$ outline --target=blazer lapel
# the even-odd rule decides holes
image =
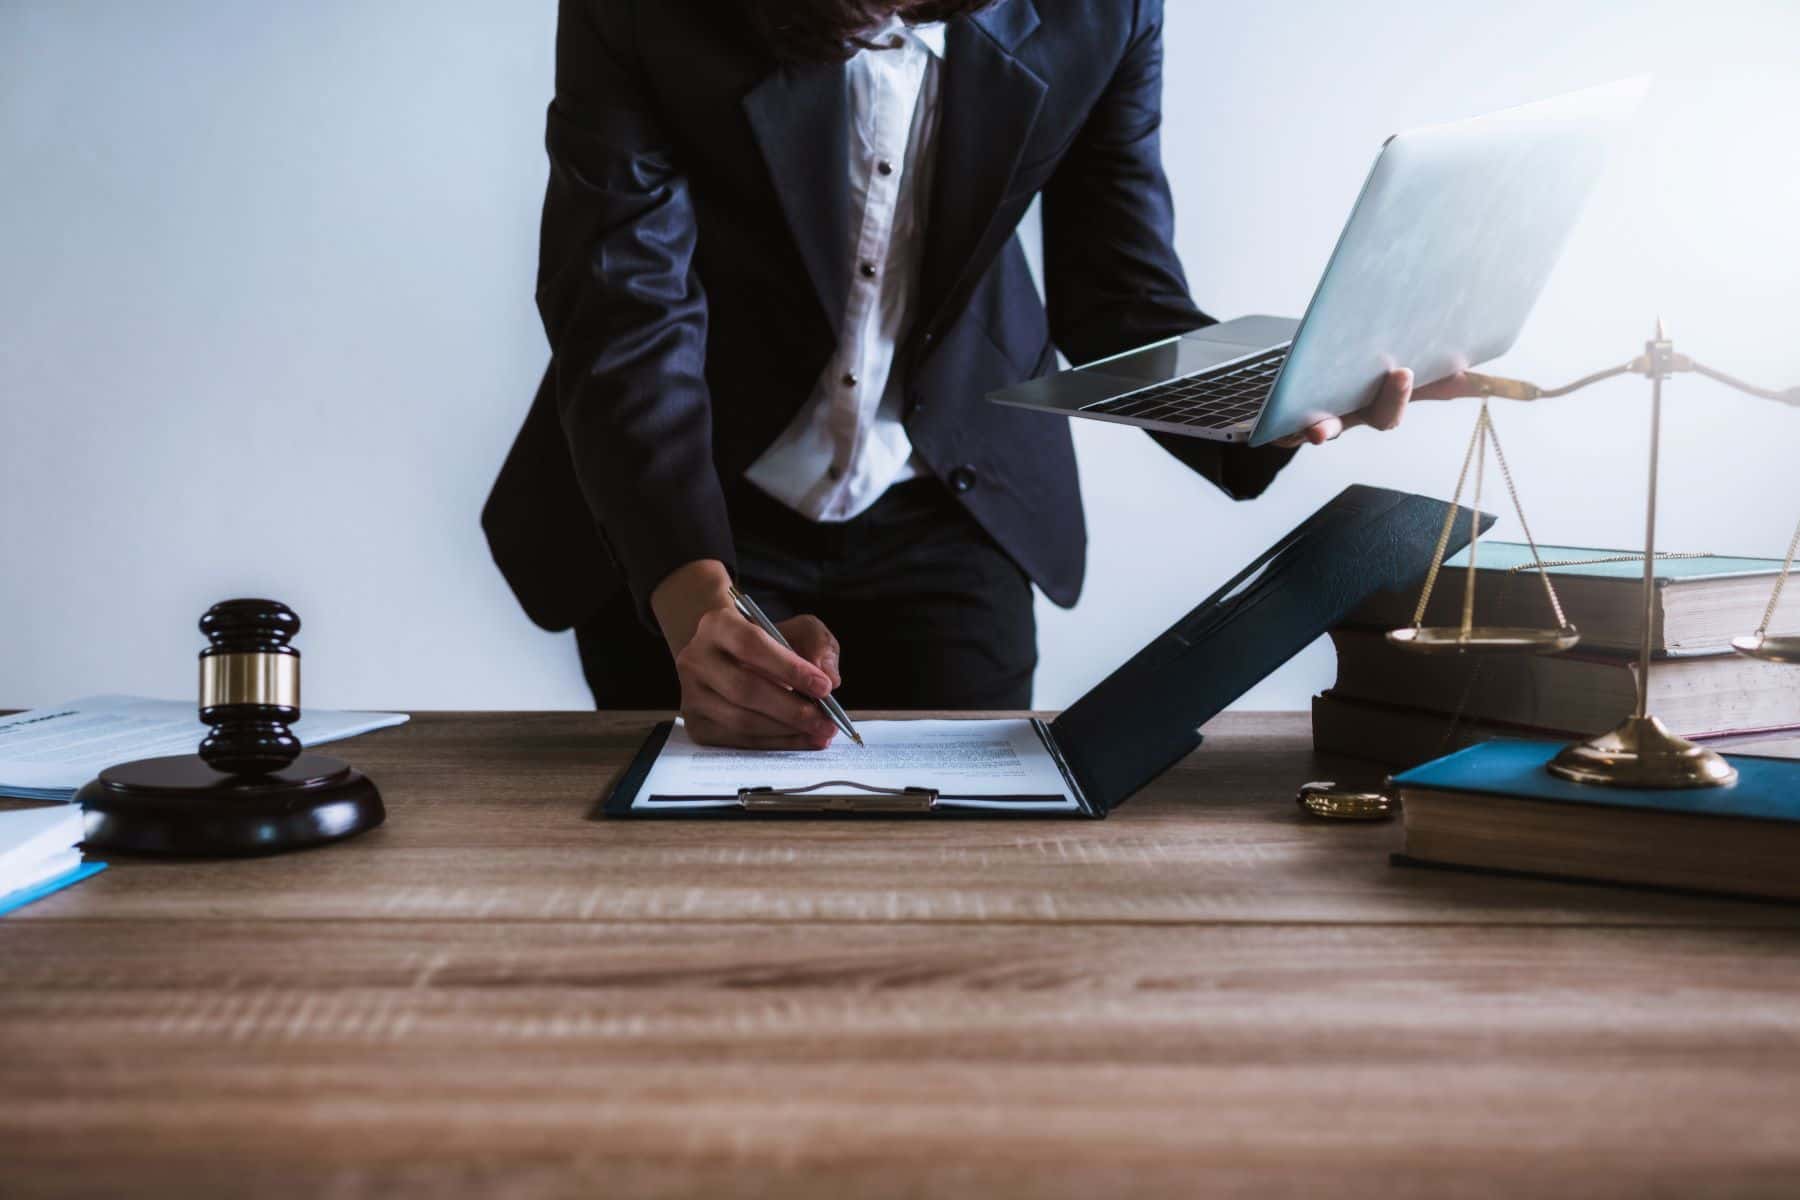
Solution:
[[[914,332],[934,329],[961,292],[969,274],[989,261],[985,245],[994,229],[999,208],[1042,107],[1049,85],[1013,55],[1015,48],[1040,24],[1032,0],[1002,0],[970,18],[954,21],[948,29],[941,96],[942,112],[922,271],[922,297]]]
[[[833,339],[841,328],[849,275],[850,189],[848,175],[849,106],[847,77],[842,63],[780,67],[747,93],[742,103],[797,248],[813,284]]]

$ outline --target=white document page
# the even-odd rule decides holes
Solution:
[[[0,718],[0,795],[67,800],[104,767],[144,758],[193,753],[209,729],[198,720],[195,701],[156,700],[125,696],[98,696]],[[316,710],[305,710],[291,728],[302,744],[309,747],[406,722],[404,714]]]
[[[1024,719],[984,720],[895,720],[858,722],[863,747],[841,734],[823,751],[764,751],[723,749],[697,745],[678,721],[633,802],[633,809],[679,809],[735,806],[740,787],[793,788],[843,780],[880,788],[930,787],[940,792],[940,806],[1028,811],[1079,811],[1078,804],[1063,773],[1030,720]],[[1030,796],[1030,801],[995,798]]]
[[[79,865],[81,855],[77,847],[86,834],[82,810],[65,804],[28,808],[0,807],[0,895],[29,886]]]

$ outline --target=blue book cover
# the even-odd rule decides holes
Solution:
[[[1551,575],[1613,579],[1641,583],[1643,572],[1642,551],[1539,545],[1539,554]],[[1669,582],[1775,575],[1782,568],[1780,559],[1710,555],[1659,558],[1655,574],[1658,580]],[[1506,571],[1531,569],[1534,563],[1529,545],[1522,543],[1484,540],[1479,543],[1476,563],[1479,570]],[[1445,571],[1468,567],[1468,553],[1467,549],[1445,560]]]
[[[1726,756],[1740,774],[1733,785],[1707,788],[1646,790],[1577,784],[1550,774],[1544,767],[1563,748],[1560,742],[1503,739],[1478,744],[1391,777],[1397,787],[1482,794],[1554,802],[1786,822],[1800,822],[1800,760],[1743,755]]]
[[[81,863],[67,871],[33,885],[0,895],[0,917],[19,908],[92,876],[105,868],[107,863],[90,861]]]

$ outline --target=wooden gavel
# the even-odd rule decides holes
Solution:
[[[335,757],[305,752],[291,725],[300,719],[300,653],[290,643],[301,627],[299,618],[286,604],[266,599],[233,599],[213,605],[198,623],[209,643],[199,655],[199,719],[208,729],[195,754],[143,759],[106,768],[75,797],[87,811],[87,847],[117,853],[228,856],[266,855],[334,842],[381,825],[386,813],[376,787],[365,775]]]

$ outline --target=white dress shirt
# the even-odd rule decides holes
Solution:
[[[748,479],[773,497],[813,521],[843,522],[868,509],[890,486],[924,472],[901,422],[904,382],[893,369],[895,354],[913,319],[939,116],[940,72],[945,43],[943,24],[910,27],[895,18],[866,40],[885,49],[859,51],[847,65],[850,107],[849,154],[851,214],[848,292],[837,350],[796,418],[746,472]]]

